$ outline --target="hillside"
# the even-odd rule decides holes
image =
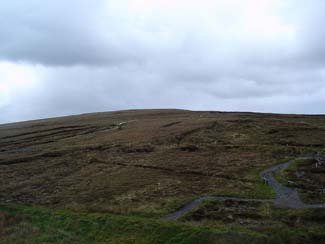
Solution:
[[[93,240],[99,243],[214,243],[221,240],[225,242],[240,241],[283,240],[290,234],[288,238],[306,243],[324,240],[325,209],[295,209],[279,208],[268,202],[227,200],[223,202],[212,200],[205,201],[180,219],[168,222],[159,219],[200,197],[217,196],[257,199],[273,199],[276,193],[261,181],[259,173],[274,165],[307,156],[312,159],[296,161],[288,170],[275,177],[284,184],[293,183],[304,203],[325,203],[325,195],[321,191],[325,185],[325,166],[315,167],[314,155],[322,155],[325,151],[325,116],[282,115],[274,114],[210,112],[198,112],[182,110],[130,110],[104,113],[89,114],[10,124],[0,126],[0,226],[2,230],[0,243],[24,243],[23,239],[57,244],[61,238],[70,243],[89,243]],[[120,234],[111,239],[104,229],[94,230],[100,218],[107,218],[115,224]],[[154,226],[155,235],[139,231],[141,225]],[[89,223],[82,234],[76,232],[85,217]],[[16,233],[22,223],[35,231]],[[85,234],[85,239],[66,239],[61,232],[81,238]],[[101,239],[92,237],[97,230]],[[121,223],[131,223],[128,228]],[[193,239],[186,239],[191,232]]]

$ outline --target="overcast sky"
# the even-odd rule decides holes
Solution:
[[[181,108],[199,110],[253,111],[291,113],[325,113],[325,0],[319,0],[150,0],[57,0],[53,1],[35,0],[1,0],[0,9],[0,123],[100,111],[106,111],[135,108]]]

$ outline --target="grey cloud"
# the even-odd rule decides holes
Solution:
[[[100,0],[90,2],[85,0],[79,0],[65,1],[61,0],[55,1],[47,1],[31,0],[27,1],[12,0],[1,3],[0,14],[0,36],[2,45],[0,47],[0,58],[4,60],[19,61],[24,61],[49,65],[76,65],[80,64],[89,65],[115,64],[138,61],[138,57],[134,52],[132,45],[121,47],[119,42],[123,42],[125,40],[116,40],[115,34],[114,23],[104,23],[102,16],[106,1]]]
[[[286,7],[278,11],[283,22],[294,27],[295,35],[291,38],[281,34],[268,39],[258,32],[250,33],[244,30],[236,16],[242,13],[238,8],[233,15],[225,13],[220,17],[214,14],[206,19],[191,15],[186,17],[163,16],[163,13],[146,16],[128,11],[123,4],[115,4],[111,1],[98,0],[89,2],[85,0],[54,1],[31,0],[27,1],[9,0],[3,2],[0,9],[0,59],[35,69],[34,63],[40,64],[44,70],[38,89],[26,92],[22,90],[18,92],[19,96],[12,96],[9,103],[0,108],[0,122],[73,114],[87,112],[134,108],[170,107],[209,110],[238,110],[270,112],[324,113],[325,91],[325,49],[323,43],[325,32],[323,27],[325,3],[321,0],[310,1],[302,3],[292,0],[285,2]]]

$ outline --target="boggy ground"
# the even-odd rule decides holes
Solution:
[[[181,218],[183,222],[191,223],[195,225],[202,225],[217,229],[225,226],[235,228],[243,228],[260,233],[272,233],[276,236],[280,230],[295,233],[294,235],[300,235],[300,237],[293,242],[296,243],[306,243],[310,241],[314,243],[321,243],[325,241],[325,209],[287,209],[275,208],[272,203],[252,201],[228,200],[224,202],[211,200],[205,202],[199,207]]]
[[[0,203],[5,204],[20,204],[69,209],[75,211],[97,212],[158,218],[178,208],[186,202],[201,196],[218,195],[257,198],[273,198],[274,194],[271,189],[260,182],[259,173],[264,169],[282,161],[323,151],[325,143],[325,116],[309,116],[243,113],[197,112],[181,110],[131,110],[106,113],[90,114],[4,125],[0,125]],[[319,168],[313,184],[311,197],[305,196],[310,202],[322,200],[317,192],[323,185],[323,170]]]

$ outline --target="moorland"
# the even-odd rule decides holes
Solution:
[[[262,243],[323,243],[325,239],[325,209],[299,208],[288,208],[276,206],[270,201],[277,196],[272,187],[261,180],[261,171],[280,163],[293,162],[287,169],[273,176],[282,184],[297,190],[302,201],[308,204],[325,203],[325,164],[315,168],[315,155],[325,155],[325,115],[297,115],[156,109],[148,110],[131,110],[88,114],[0,125],[0,243]],[[177,219],[167,220],[163,218],[196,199],[211,196],[230,197],[224,201],[214,199],[206,200]],[[240,201],[241,197],[253,201]],[[263,199],[267,201],[260,202],[253,199]]]

